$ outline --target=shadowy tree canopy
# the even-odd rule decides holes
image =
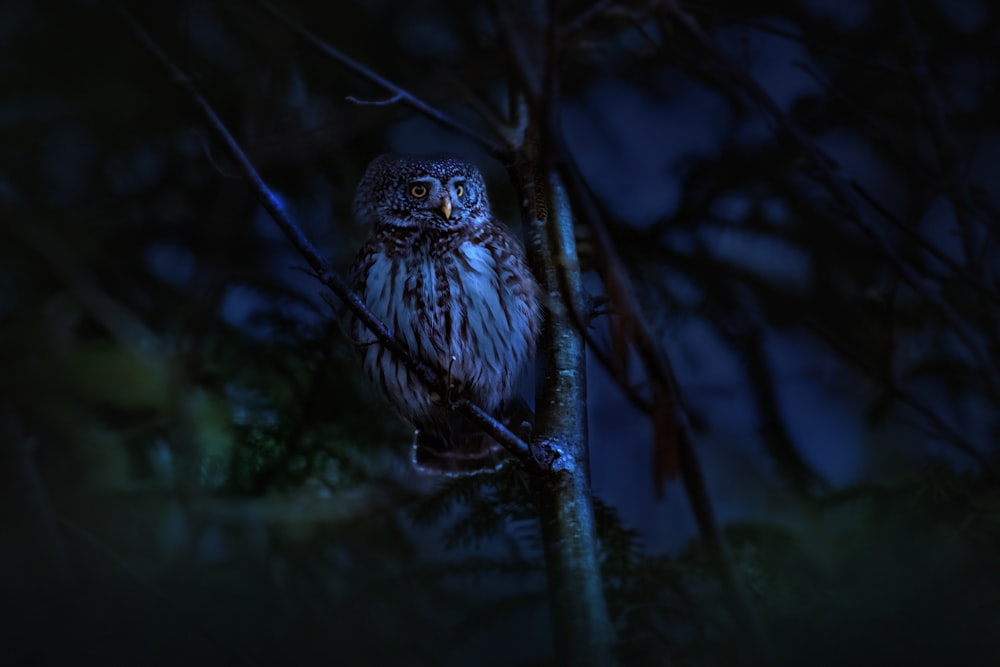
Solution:
[[[1000,316],[1000,8],[989,2],[637,2],[459,3],[439,0],[324,3],[223,1],[121,4],[212,106],[295,223],[335,270],[344,272],[368,231],[351,220],[353,190],[367,161],[381,152],[458,151],[478,161],[499,217],[531,240],[521,147],[540,122],[534,168],[564,184],[586,296],[584,312],[570,312],[587,344],[587,410],[598,554],[616,655],[623,665],[754,665],[753,637],[770,645],[775,664],[988,664],[1000,661],[995,635],[1000,623]],[[561,655],[552,638],[545,540],[530,476],[517,464],[495,475],[439,480],[415,473],[408,460],[411,432],[366,384],[339,321],[341,305],[271,219],[195,101],[141,41],[114,2],[0,4],[0,415],[4,507],[1,663],[87,662],[486,665],[551,664]],[[323,50],[330,46],[384,83]]]

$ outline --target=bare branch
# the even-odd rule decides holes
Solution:
[[[197,135],[199,140],[202,145],[203,152],[210,165],[214,168],[219,175],[228,179],[238,179],[242,178],[238,174],[234,174],[227,171],[219,164],[218,164],[213,155],[207,138],[202,133],[198,132]]]
[[[358,105],[367,106],[388,106],[397,103],[404,99],[402,94],[398,93],[383,100],[365,100],[352,96],[346,96],[346,100]]]
[[[690,34],[709,57],[708,64],[714,66],[721,77],[739,89],[766,112],[783,132],[790,137],[809,161],[847,219],[869,238],[893,269],[906,283],[941,315],[981,368],[994,402],[1000,404],[1000,375],[988,352],[975,334],[940,293],[926,284],[925,280],[918,274],[861,214],[855,203],[850,181],[831,158],[783,112],[771,96],[749,75],[729,65],[713,41],[701,28],[693,17],[681,8],[677,0],[663,0],[662,5],[680,26]]]
[[[551,445],[560,456],[553,461],[553,476],[535,489],[549,568],[553,628],[560,664],[602,667],[613,663],[610,651],[615,634],[607,610],[596,546],[596,528],[590,484],[588,435],[587,430],[585,341],[568,313],[581,309],[584,293],[573,234],[574,220],[568,199],[557,175],[536,172],[532,175],[534,212],[530,227],[533,245],[542,251],[541,279],[544,294],[559,294],[549,300],[549,315],[543,334],[543,346],[548,352],[544,381],[537,390],[536,441]]]
[[[225,145],[231,157],[267,212],[307,262],[318,280],[338,296],[388,351],[419,379],[431,391],[437,389],[441,395],[446,395],[446,372],[430,366],[411,355],[409,351],[367,307],[357,294],[352,291],[344,278],[331,269],[298,226],[292,221],[278,197],[269,189],[235,139],[209,104],[194,86],[190,78],[170,60],[168,56],[121,5],[116,2],[115,7],[134,33],[168,70],[175,81],[182,86],[202,112],[209,124]],[[484,410],[466,400],[452,404],[454,409],[484,428],[486,432],[523,462],[528,463],[533,461],[527,444],[488,415]]]
[[[500,158],[506,155],[509,151],[465,124],[429,104],[401,87],[378,74],[321,39],[266,0],[258,0],[258,5],[285,25],[322,53],[336,61],[342,66],[392,94],[394,101],[405,105],[417,111],[443,127],[470,138],[491,155]]]
[[[583,11],[573,19],[567,22],[558,29],[558,34],[560,39],[564,39],[572,35],[580,30],[590,21],[598,17],[607,10],[616,4],[615,0],[598,0],[595,4]]]
[[[539,346],[546,351],[544,378],[537,386],[534,441],[548,446],[551,456],[551,474],[532,489],[541,525],[548,572],[551,615],[557,658],[560,664],[602,667],[616,663],[611,650],[616,634],[609,614],[598,553],[593,493],[590,484],[586,384],[586,344],[582,328],[574,326],[586,300],[574,234],[574,215],[559,177],[550,167],[550,152],[546,147],[557,126],[556,1],[547,0],[541,22],[532,25],[529,32],[514,29],[513,18],[505,3],[496,3],[495,12],[514,72],[511,94],[518,140],[516,155],[506,164],[519,190],[522,216],[529,238],[528,251],[547,300],[548,314]],[[544,41],[538,63],[530,58],[524,41],[541,37]]]
[[[860,196],[862,200],[911,240],[916,243],[926,252],[952,272],[954,276],[960,279],[973,288],[981,295],[989,299],[995,303],[1000,304],[1000,294],[994,293],[970,275],[960,264],[950,257],[934,244],[926,239],[911,225],[907,224],[891,211],[868,190],[854,178],[847,178],[852,190]]]
[[[616,306],[629,321],[628,330],[629,337],[642,362],[653,385],[653,411],[670,416],[676,447],[676,460],[699,531],[706,547],[713,556],[735,612],[741,620],[743,628],[760,664],[774,664],[773,649],[761,622],[747,597],[746,591],[735,570],[730,552],[717,518],[694,444],[693,434],[668,356],[643,315],[633,291],[624,264],[616,252],[614,242],[604,224],[580,171],[562,137],[558,137],[556,165],[565,183],[571,200],[579,211],[581,219],[591,230],[603,261],[605,282],[618,296]],[[618,372],[614,377],[620,381],[622,375]]]
[[[912,44],[918,93],[927,116],[931,137],[937,154],[940,173],[960,231],[966,263],[981,275],[982,269],[978,262],[979,256],[977,249],[980,245],[979,230],[973,227],[974,217],[968,214],[974,209],[964,188],[960,187],[960,179],[956,173],[956,149],[945,116],[945,112],[936,88],[930,77],[925,44],[919,34],[913,14],[907,2],[899,2],[900,7]]]
[[[888,222],[936,260],[946,267],[958,278],[974,289],[982,296],[1000,305],[1000,295],[992,291],[936,245],[922,236],[913,224],[909,224],[894,213],[871,192],[852,177],[845,177],[854,192]],[[835,88],[830,81],[805,62],[796,61],[794,65],[827,90],[866,124],[871,132],[885,143],[883,130],[869,114],[840,91]],[[938,177],[931,174],[924,169],[919,169],[929,188],[933,187]],[[892,151],[897,155],[897,159],[913,161],[911,157],[899,155],[899,151]]]
[[[523,32],[515,26],[511,7],[506,2],[496,2],[494,9],[495,20],[506,47],[506,52],[511,61],[512,69],[516,74],[521,84],[521,88],[533,105],[537,104],[545,89],[544,82],[540,80],[538,68],[525,47]],[[536,34],[528,37],[535,38]]]
[[[985,471],[995,476],[1000,472],[995,464],[982,453],[959,431],[948,424],[934,411],[913,394],[904,390],[894,378],[889,368],[886,376],[882,378],[887,394],[897,400],[925,419],[928,424],[928,431],[935,437],[951,445],[977,463]],[[878,377],[878,373],[867,364],[856,351],[841,342],[813,320],[805,320],[806,325],[823,341],[843,358],[865,373]]]
[[[716,24],[744,27],[805,45],[811,49],[825,52],[841,60],[859,65],[868,70],[875,70],[896,76],[910,74],[905,69],[897,66],[860,55],[852,50],[810,39],[797,32],[759,21],[751,19],[739,13],[693,3],[685,2],[685,7],[697,14],[709,15]]]

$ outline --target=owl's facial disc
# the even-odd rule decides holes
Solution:
[[[395,190],[396,195],[383,200],[386,208],[380,219],[397,228],[419,228],[432,229],[442,232],[460,229],[469,224],[471,212],[483,199],[476,194],[478,190],[467,173],[457,173],[453,169],[436,170],[420,164],[420,169],[410,168],[401,170],[394,182],[385,184]]]
[[[423,203],[423,208],[430,216],[429,223],[437,227],[449,227],[461,222],[464,212],[461,200],[456,197],[451,184],[443,184],[435,179],[427,183],[427,194]]]
[[[453,177],[446,184],[442,184],[439,191],[440,201],[438,208],[444,215],[446,219],[451,220],[454,208],[456,217],[460,217],[460,212],[464,210],[464,206],[465,202],[464,198],[467,191],[465,177]]]
[[[429,179],[409,182],[406,186],[407,196],[418,205],[413,210],[414,214],[419,212],[421,219],[430,214],[429,222],[432,222],[442,214],[446,221],[452,222],[453,207],[452,199],[447,190],[435,179]]]

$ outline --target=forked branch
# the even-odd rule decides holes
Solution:
[[[362,78],[390,93],[391,97],[387,101],[362,103],[384,105],[398,102],[409,107],[444,127],[473,140],[492,156],[501,158],[508,153],[507,149],[474,129],[438,109],[406,90],[360,63],[321,39],[285,13],[266,0],[258,0],[258,5],[319,51]],[[358,104],[357,98],[347,98]]]

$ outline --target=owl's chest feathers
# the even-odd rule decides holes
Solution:
[[[369,274],[367,293],[369,305],[408,346],[422,356],[454,371],[456,375],[464,375],[460,367],[474,356],[488,365],[499,364],[500,349],[513,333],[511,301],[515,299],[506,281],[502,280],[497,258],[487,246],[468,236],[459,238],[416,236],[400,243],[401,239],[387,245]]]
[[[471,311],[475,311],[486,301],[496,301],[502,297],[495,259],[489,250],[466,241],[444,252],[433,250],[422,252],[417,247],[406,260],[397,259],[407,271],[399,307],[425,313],[427,326],[444,331],[449,330]]]
[[[401,272],[403,280],[403,291],[394,295],[397,299],[402,296],[402,306],[421,309],[441,307],[438,302],[459,295],[452,293],[458,288],[474,294],[486,289],[496,291],[498,287],[496,259],[477,237],[464,234],[449,233],[445,234],[422,231],[408,236],[395,238],[383,245],[383,254],[390,264],[392,273]]]

